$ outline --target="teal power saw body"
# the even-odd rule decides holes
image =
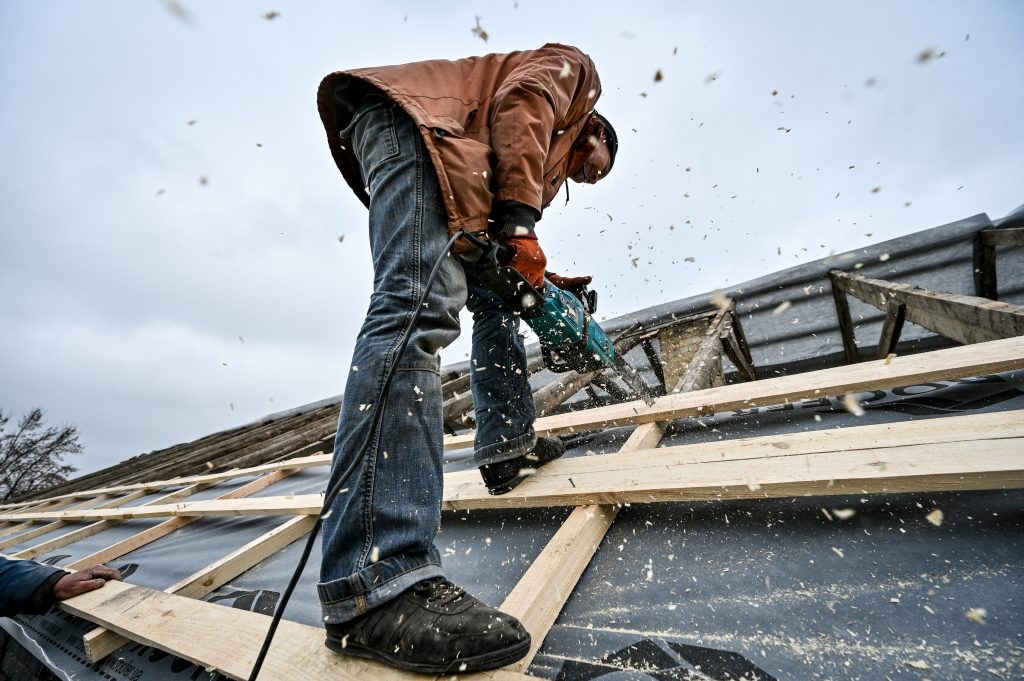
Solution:
[[[597,298],[596,293],[581,286],[566,292],[545,279],[543,292],[534,287],[516,270],[506,264],[511,254],[507,248],[494,241],[471,239],[479,249],[474,260],[468,260],[469,268],[482,283],[502,299],[505,304],[520,315],[537,335],[545,365],[549,370],[559,373],[571,371],[588,372],[609,368],[615,371],[638,398],[651,401],[655,394],[616,349],[614,343],[593,317]]]

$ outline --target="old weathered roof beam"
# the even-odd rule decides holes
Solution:
[[[906,320],[964,344],[982,342],[1024,335],[1024,307],[978,297],[934,291],[914,286],[865,277],[832,269],[833,286],[879,309],[886,310],[891,301],[905,306]]]
[[[859,360],[859,353],[856,340],[855,331],[845,292],[836,276],[831,271],[829,275],[834,303],[846,361],[847,364],[856,364]]]
[[[1019,247],[1024,246],[1024,227],[980,230],[976,235],[973,242],[973,257],[975,292],[977,296],[994,300],[998,300],[996,264],[996,246],[1003,246]]]
[[[883,359],[894,353],[899,340],[906,317],[906,305],[893,299],[888,301],[885,307],[885,318],[878,346],[877,357]]]

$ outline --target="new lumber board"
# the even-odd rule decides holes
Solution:
[[[895,358],[890,362],[878,360],[840,367],[659,397],[650,407],[643,400],[540,418],[535,423],[536,434],[545,435],[603,429],[609,427],[667,420],[831,396],[1002,372],[1024,367],[1024,337],[1015,337]],[[445,450],[452,450],[472,446],[474,432],[462,435],[445,437]]]
[[[116,524],[115,522],[101,520],[73,530],[18,552],[14,557],[18,559],[32,559],[44,554],[102,532]],[[123,504],[146,496],[146,492],[139,490],[113,500],[91,507],[96,510],[118,507]],[[187,495],[179,491],[157,498],[148,504],[159,504]],[[58,521],[44,526],[58,529],[68,523]],[[195,486],[197,492],[199,487]]]
[[[449,509],[658,502],[825,495],[1024,488],[1024,419],[1021,412],[1011,412],[1010,423],[1003,423],[998,433],[967,428],[969,435],[950,432],[964,424],[961,416],[933,419],[934,432],[915,431],[918,441],[906,437],[908,423],[900,423],[887,434],[875,426],[861,427],[871,433],[858,433],[859,427],[815,433],[818,439],[802,439],[803,434],[714,443],[554,461],[522,484],[510,495],[488,498],[482,483],[463,475],[461,481],[453,477],[445,495],[445,507]]]
[[[621,506],[616,504],[577,506],[533,562],[500,608],[518,617],[533,637],[528,655],[510,667],[512,671],[526,672],[543,645],[546,637],[613,523]],[[712,334],[717,331],[721,340],[723,329],[732,338],[725,326],[725,315],[731,320],[736,319],[730,309],[721,312],[710,324],[704,339],[694,355],[690,356],[673,389],[673,393],[707,387],[713,375],[706,371],[700,355],[713,340]],[[626,453],[657,447],[669,423],[660,421],[638,425],[618,453]],[[679,365],[666,364],[665,369],[679,370]]]
[[[167,588],[165,592],[191,598],[200,598],[208,594],[308,533],[315,523],[315,516],[297,516],[255,539],[224,557]],[[84,639],[87,655],[91,662],[97,662],[129,641],[111,630],[100,627],[85,634]]]
[[[511,671],[526,672],[547,635],[615,518],[620,507],[611,505],[589,505],[575,508],[498,609],[518,618],[531,634],[531,650],[527,656],[510,667]]]
[[[762,406],[821,396],[910,385],[914,383],[972,376],[1021,368],[1024,364],[1024,338],[1017,337],[895,358],[891,363],[876,361],[742,384],[661,397],[651,406],[639,401],[537,419],[535,427],[539,435],[659,421],[711,413],[715,411]],[[332,455],[324,454],[286,460],[281,462],[207,475],[84,491],[45,500],[50,501],[145,489],[152,490],[201,482],[215,482],[287,468],[300,468],[331,465]],[[445,450],[451,450],[472,446],[474,433],[445,437]],[[0,520],[19,515],[9,510]]]
[[[50,533],[68,525],[68,523],[61,521],[54,521],[36,527],[20,533],[15,536],[7,537],[0,541],[0,550],[13,546],[20,545],[27,541]],[[71,510],[75,507],[86,506],[95,501],[91,499],[74,503],[74,500],[63,500],[68,503],[51,504],[46,510],[53,511],[60,509]],[[23,529],[26,527],[30,527],[32,523],[28,522],[21,525],[16,525],[15,529]]]
[[[323,493],[302,495],[273,496],[253,499],[219,500],[219,499],[117,509],[58,512],[51,514],[32,514],[32,519],[41,519],[36,515],[49,517],[60,514],[59,519],[70,520],[125,520],[145,518],[179,517],[183,518],[213,516],[292,515],[305,515],[319,513],[322,507]]]
[[[286,469],[300,470],[305,468],[331,465],[333,454],[319,454],[294,458],[247,468],[241,468],[214,474],[210,474],[127,485],[78,492],[46,499],[48,501],[89,497],[135,490],[158,491],[166,488],[203,483],[213,484],[242,477],[254,476]],[[5,507],[0,506],[0,511]]]
[[[1019,410],[768,436],[557,460],[548,464],[508,495],[490,496],[476,470],[446,474],[443,507],[447,510],[651,502],[841,494],[856,492],[938,491],[1024,487],[1024,410]],[[201,516],[308,515],[320,512],[322,494],[202,501],[172,505],[80,512],[96,519],[166,515]]]
[[[101,588],[59,603],[60,609],[108,628],[127,638],[162,650],[240,681],[247,679],[271,620],[269,616],[166,593],[112,580]],[[304,681],[423,681],[432,677],[399,671],[373,662],[335,654],[324,647],[324,630],[282,619],[259,678],[266,681],[300,678]],[[529,681],[532,677],[499,670],[457,677],[462,681]]]
[[[113,560],[152,542],[199,519],[199,517],[173,517],[168,520],[140,532],[92,554],[84,557],[72,564],[71,568],[80,569]],[[222,495],[217,499],[230,500],[244,498],[261,490],[296,472],[296,469],[284,469],[267,474]],[[198,483],[161,498],[190,494],[205,488],[210,483]]]

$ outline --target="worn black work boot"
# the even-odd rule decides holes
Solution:
[[[489,493],[493,495],[501,495],[509,492],[543,465],[560,457],[564,451],[564,444],[558,437],[539,437],[533,451],[525,455],[506,461],[480,466],[480,471]]]
[[[396,598],[350,621],[340,624],[327,624],[326,647],[343,654],[372,659],[404,670],[438,674],[480,671],[508,665],[524,657],[530,649],[531,636],[517,619],[488,606],[442,577],[419,582]]]

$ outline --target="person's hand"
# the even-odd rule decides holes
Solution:
[[[546,272],[546,278],[553,284],[560,289],[570,291],[587,286],[592,282],[593,277],[589,276],[565,277],[552,272]]]
[[[501,242],[513,250],[513,256],[509,265],[518,271],[533,286],[539,290],[543,290],[546,262],[546,257],[535,235],[531,234],[526,236],[501,237]]]
[[[65,576],[58,580],[53,589],[54,599],[63,600],[100,588],[109,580],[121,580],[121,574],[118,570],[98,565]]]

